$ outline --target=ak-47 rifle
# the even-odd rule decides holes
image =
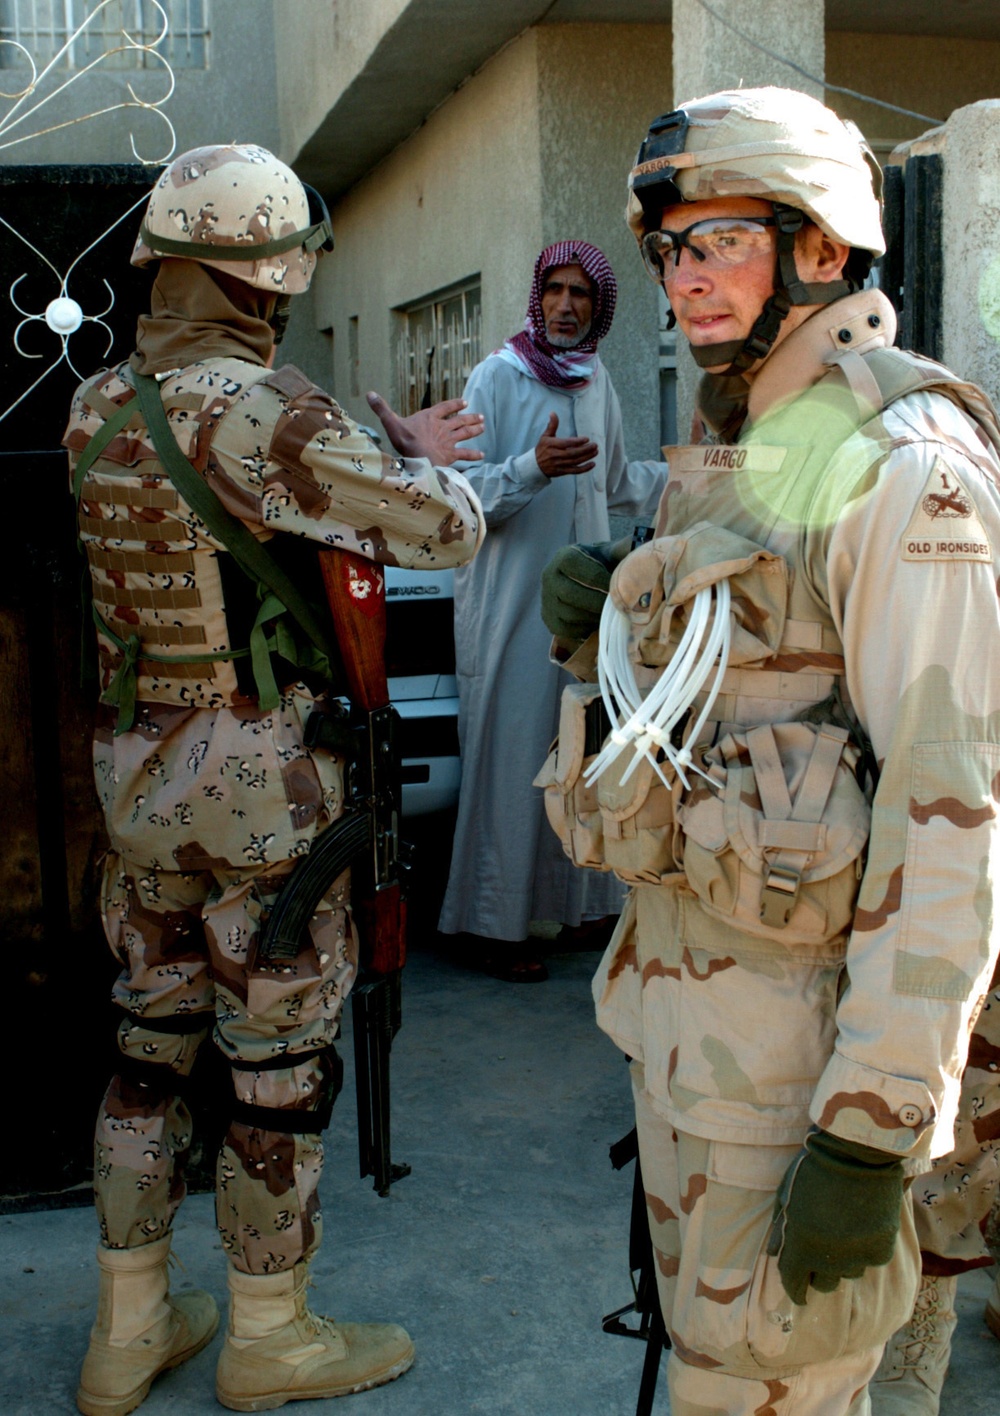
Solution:
[[[364,743],[356,768],[355,795],[366,803],[371,822],[369,861],[358,869],[353,896],[360,925],[362,974],[352,993],[357,1098],[360,1175],[372,1175],[374,1188],[385,1197],[392,1182],[410,1173],[410,1166],[390,1161],[390,1054],[392,1041],[401,1024],[401,978],[406,946],[406,907],[399,876],[400,763],[396,733],[397,713],[390,705],[385,663],[386,615],[384,570],[375,563],[341,550],[320,551],[320,567],[347,678],[348,692]]]
[[[410,1173],[410,1166],[392,1163],[390,1139],[390,1050],[401,1023],[401,974],[405,959],[405,906],[400,885],[398,828],[400,779],[395,710],[390,706],[385,665],[385,584],[381,566],[344,550],[320,550],[320,565],[352,708],[351,731],[346,736],[334,719],[332,738],[323,732],[332,726],[322,713],[312,716],[306,745],[345,748],[349,759],[349,805],[343,816],[321,833],[279,897],[265,927],[260,948],[266,958],[297,954],[303,929],[329,885],[348,865],[352,865],[352,899],[360,940],[360,976],[352,992],[360,1174],[373,1176],[373,1186],[381,1196],[388,1195],[392,1182]]]

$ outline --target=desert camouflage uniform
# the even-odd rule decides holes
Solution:
[[[796,1308],[783,1292],[775,1261],[763,1255],[777,1185],[810,1124],[902,1158],[912,1175],[952,1148],[968,1039],[998,959],[993,904],[1000,774],[1000,704],[988,696],[1000,669],[997,581],[1000,570],[1000,437],[984,396],[939,370],[950,390],[910,393],[872,417],[884,400],[857,352],[830,365],[845,344],[890,361],[894,314],[875,290],[849,296],[818,312],[776,348],[750,388],[749,417],[736,446],[675,450],[655,532],[671,536],[703,520],[724,526],[784,557],[790,569],[788,616],[776,658],[727,672],[713,715],[720,729],[791,720],[828,699],[836,687],[870,739],[880,770],[866,863],[852,929],[819,946],[749,934],[707,914],[680,871],[635,888],[594,982],[599,1023],[632,1059],[644,1179],[663,1307],[674,1348],[668,1368],[673,1416],[868,1412],[867,1384],[885,1339],[910,1316],[920,1258],[908,1207],[892,1263]]]
[[[1000,1259],[998,1236],[991,1231],[991,1218],[997,1215],[1000,1184],[1000,970],[997,970],[972,1034],[955,1125],[955,1147],[914,1180],[912,1191],[916,1229],[921,1250],[923,1273],[938,1276],[948,1276],[987,1266]]]
[[[137,690],[135,722],[117,735],[115,709],[102,706],[94,743],[95,777],[111,840],[101,897],[107,938],[123,969],[113,995],[126,1014],[117,1037],[125,1062],[105,1096],[97,1125],[95,1183],[104,1245],[133,1249],[163,1236],[183,1195],[183,1159],[192,1139],[183,1083],[208,1029],[230,1063],[237,1101],[280,1110],[316,1110],[331,1087],[330,1049],[358,961],[342,877],[327,890],[296,958],[266,963],[254,958],[259,921],[299,857],[343,808],[343,764],[336,755],[304,746],[305,721],[325,706],[286,664],[277,708],[264,712],[237,660],[210,657],[236,648],[224,604],[222,547],[174,489],[160,465],[136,402],[133,417],[91,466],[82,486],[80,522],[98,615],[101,688],[116,695],[132,673]],[[479,506],[461,475],[380,453],[329,397],[291,366],[272,373],[235,357],[192,364],[160,380],[164,404],[181,449],[221,499],[258,537],[294,546],[292,536],[384,563],[432,569],[460,564],[473,555],[482,533]],[[223,1244],[237,1268],[253,1274],[291,1267],[318,1247],[321,1223],[317,1193],[323,1150],[318,1132],[293,1133],[233,1119],[217,1165],[217,1216]],[[65,438],[72,467],[91,437],[131,392],[125,365],[78,389]],[[305,573],[312,549],[302,546],[293,578]]]

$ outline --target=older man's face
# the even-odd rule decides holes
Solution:
[[[541,303],[547,339],[552,346],[561,349],[572,349],[584,340],[589,332],[593,313],[593,295],[591,282],[580,265],[576,263],[554,268],[548,272],[542,292]]]

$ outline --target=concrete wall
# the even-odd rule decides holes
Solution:
[[[1000,408],[1000,98],[965,106],[951,116],[944,132],[943,254],[944,362],[964,377],[981,385]]]
[[[484,349],[493,348],[523,321],[527,290],[526,275],[541,242],[539,129],[536,36],[529,34],[496,57],[484,70],[335,206],[333,216],[337,250],[321,261],[316,281],[315,317],[318,324],[334,326],[334,390],[349,412],[367,422],[371,417],[362,396],[352,395],[348,343],[349,320],[357,317],[360,392],[373,387],[393,399],[398,396],[394,377],[392,311],[477,273],[482,276]]]
[[[177,133],[177,153],[202,144],[224,141],[252,141],[277,150],[279,143],[273,14],[270,0],[212,0],[209,70],[175,70],[176,88],[163,107]],[[167,127],[155,114],[128,108],[0,150],[0,161],[7,163],[118,163],[135,161],[128,138],[131,129],[140,160],[157,161],[170,146]],[[33,121],[10,131],[9,138],[101,110],[128,98],[127,83],[131,83],[138,98],[152,104],[166,92],[168,81],[161,65],[148,70],[106,69],[99,65],[41,108]],[[44,96],[70,76],[67,71],[54,72],[32,101]],[[16,86],[9,80],[23,71],[3,71],[2,88],[9,93]],[[11,101],[0,99],[0,115],[10,112]]]
[[[619,291],[614,327],[600,349],[621,400],[629,455],[635,457],[657,456],[659,446],[658,339],[656,289],[644,272],[633,237],[624,223],[626,177],[651,120],[672,107],[671,33],[668,26],[575,24],[538,29],[538,77],[542,162],[542,245],[570,236],[591,241],[605,252],[617,276]]]
[[[943,122],[955,108],[1000,95],[1000,41],[947,39],[931,36],[830,32],[826,35],[826,77],[829,83],[849,87]],[[930,124],[842,94],[829,92],[826,101],[842,116],[856,122],[870,143],[882,152],[923,132]]]
[[[824,0],[755,0],[751,6],[744,0],[715,0],[712,14],[697,0],[674,0],[672,11],[676,106],[690,99],[729,88],[768,85],[793,86],[822,99],[822,83],[814,84],[772,56],[785,55],[822,80],[824,44]],[[772,50],[771,56],[757,46]]]
[[[284,0],[275,36],[279,82],[278,108],[284,155],[297,153],[322,121],[333,104],[365,66],[382,37],[408,7],[412,0]],[[274,0],[263,0],[269,9]]]
[[[652,456],[658,445],[658,406],[656,302],[622,218],[626,174],[650,119],[671,105],[670,36],[667,26],[567,26],[535,28],[507,47],[333,209],[337,251],[321,265],[314,311],[317,325],[334,324],[334,377],[337,394],[354,416],[371,417],[361,397],[352,394],[347,330],[352,316],[358,316],[359,390],[375,387],[395,397],[391,310],[479,272],[482,279],[484,352],[495,347],[523,325],[532,266],[540,248],[554,240],[573,235],[597,243],[611,259],[621,286],[615,327],[602,349],[622,400],[631,456]]]

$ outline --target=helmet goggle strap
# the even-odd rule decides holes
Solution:
[[[322,250],[331,252],[334,248],[334,239],[330,215],[324,200],[317,190],[308,184],[302,183],[308,202],[310,226],[303,236],[302,244],[307,251]]]
[[[275,307],[268,322],[274,334],[274,345],[280,345],[286,333],[291,311],[291,296],[287,294],[279,294],[276,299]]]
[[[310,223],[308,227],[263,243],[249,243],[236,246],[218,245],[181,241],[156,235],[150,231],[145,219],[140,228],[141,241],[157,255],[176,256],[191,259],[203,254],[205,259],[228,262],[256,262],[299,248],[312,252],[319,250],[328,251],[334,249],[334,239],[328,210],[320,194],[307,184],[302,184],[307,197]]]

